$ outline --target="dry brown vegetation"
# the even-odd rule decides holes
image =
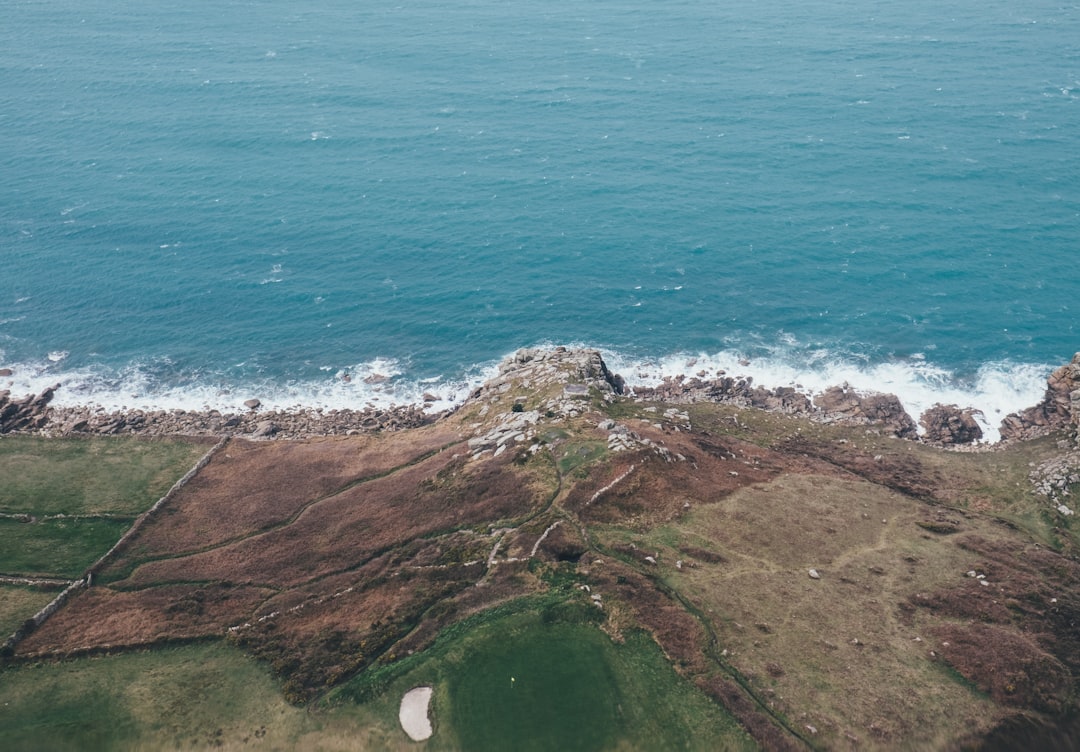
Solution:
[[[1037,499],[1020,485],[1031,459],[1053,448],[1039,443],[993,454],[949,453],[847,427],[831,427],[726,406],[694,407],[692,425],[675,426],[629,401],[554,417],[538,444],[473,458],[466,441],[483,414],[474,406],[433,426],[392,435],[291,442],[232,442],[102,570],[96,583],[18,647],[20,655],[58,654],[225,635],[277,671],[291,700],[303,701],[375,663],[385,664],[428,645],[446,625],[517,597],[565,588],[571,597],[600,604],[602,628],[617,640],[629,629],[647,628],[679,671],[731,710],[762,745],[770,749],[956,748],[1022,716],[1051,722],[1076,708],[1080,654],[1080,565],[1069,555],[1075,540],[1065,523],[1049,523]],[[639,439],[633,450],[610,452],[601,425],[610,413],[626,423]],[[515,397],[500,390],[496,407]]]

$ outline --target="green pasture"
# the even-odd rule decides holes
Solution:
[[[15,585],[0,585],[0,644],[29,618],[35,614],[55,598],[59,591],[50,591],[31,587]]]
[[[66,518],[29,522],[3,517],[0,521],[0,573],[76,579],[117,541],[131,525],[132,519],[84,518]]]
[[[136,516],[150,506],[190,469],[210,447],[204,443],[166,439],[151,440],[123,437],[69,438],[47,438],[8,435],[0,438],[0,512],[41,516],[61,514],[112,514]]]
[[[223,643],[158,648],[136,653],[31,664],[11,665],[0,670],[0,746],[12,752],[46,750],[135,750],[241,748],[261,742],[268,749],[302,748],[303,734],[317,731],[320,723],[302,710],[286,704],[267,668]]]

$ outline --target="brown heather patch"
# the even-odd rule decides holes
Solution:
[[[170,503],[161,517],[132,540],[129,549],[150,556],[168,555],[215,545],[283,523],[299,512],[306,504],[337,491],[359,479],[375,477],[412,462],[458,439],[456,432],[432,427],[378,437],[368,436],[318,439],[302,442],[253,442],[235,438]]]
[[[305,603],[302,609],[282,613],[230,634],[230,639],[270,664],[277,673],[287,677],[285,691],[291,701],[302,701],[364,668],[379,658],[394,644],[411,633],[431,609],[461,590],[474,584],[475,571],[452,568],[447,570],[403,571],[393,576],[365,582],[352,591],[328,600]]]
[[[659,589],[648,578],[618,561],[607,558],[603,564],[591,567],[589,578],[593,593],[599,593],[604,599],[617,601],[623,608],[630,609],[636,622],[648,629],[679,670],[685,674],[696,675],[709,671],[710,665],[705,655],[708,639],[700,623],[682,605]]]
[[[1009,628],[1016,639],[1026,640],[1049,654],[1074,674],[1080,674],[1080,563],[1071,557],[1055,553],[1033,543],[995,538],[986,535],[970,534],[957,539],[958,546],[969,555],[968,570],[984,575],[988,585],[982,585],[977,578],[963,577],[952,586],[913,596],[905,605],[914,612],[920,609],[952,620],[961,619],[971,624]],[[960,659],[966,667],[975,665],[974,658],[965,652]],[[998,653],[997,646],[983,646],[988,654]],[[1003,646],[1011,649],[1012,642],[1002,642]]]
[[[801,454],[823,460],[870,482],[919,499],[947,502],[952,495],[946,492],[951,486],[936,469],[925,464],[918,455],[893,452],[876,454],[844,444],[828,441],[812,441],[800,436],[783,441],[777,448],[785,453],[793,455]]]
[[[690,434],[653,432],[652,438],[674,455],[683,455],[684,461],[667,461],[650,449],[621,454],[595,469],[588,480],[577,485],[567,496],[564,505],[578,513],[584,521],[617,524],[638,529],[646,529],[669,521],[684,513],[686,506],[715,503],[742,487],[769,480],[778,473],[778,455],[760,447],[730,440],[723,444],[711,442],[706,452]],[[590,503],[593,495],[627,471],[633,464],[635,470]]]
[[[944,660],[966,678],[1001,704],[1055,714],[1063,710],[1072,693],[1073,677],[1061,662],[1043,650],[1030,638],[1013,630],[992,625],[975,623],[942,625],[933,630]]]
[[[230,544],[185,557],[151,562],[137,567],[124,586],[144,586],[168,581],[219,580],[260,583],[288,587],[337,571],[355,568],[377,553],[433,533],[524,515],[545,502],[545,489],[532,486],[500,460],[466,465],[446,451],[391,475],[350,488],[337,495],[311,505],[292,523]]]
[[[226,626],[246,618],[272,591],[254,587],[232,587],[220,585],[178,585],[133,592],[119,592],[106,587],[94,587],[80,594],[19,645],[18,655],[67,654],[111,648],[147,645],[164,640],[177,640],[224,635]]]

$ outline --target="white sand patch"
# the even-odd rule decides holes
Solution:
[[[399,711],[399,722],[406,733],[413,741],[425,741],[433,735],[433,728],[428,713],[430,703],[433,693],[433,688],[428,685],[411,689],[403,696]]]

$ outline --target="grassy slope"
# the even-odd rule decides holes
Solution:
[[[268,669],[223,643],[168,647],[128,654],[6,667],[0,682],[0,724],[6,750],[40,750],[207,748],[241,749],[256,743],[267,749],[410,749],[418,746],[408,741],[397,722],[397,704],[406,689],[427,682],[436,685],[433,713],[438,734],[421,748],[485,750],[510,749],[753,749],[753,744],[725,712],[676,675],[652,640],[638,631],[618,645],[596,628],[582,623],[545,623],[541,610],[490,613],[451,633],[379,687],[378,692],[357,703],[348,684],[310,712],[287,704]],[[515,675],[515,688],[495,681]]]
[[[13,514],[24,513],[39,516],[61,514],[113,514],[135,516],[152,504],[208,450],[209,445],[190,441],[100,437],[83,439],[49,439],[27,436],[4,436],[0,441],[0,511]]]
[[[25,621],[46,605],[56,596],[57,592],[18,585],[0,585],[0,643]]]
[[[0,573],[75,578],[114,544],[137,516],[160,498],[207,450],[205,443],[173,440],[145,440],[130,438],[48,439],[26,436],[4,436],[0,442],[0,514],[25,515],[33,519],[0,518]],[[59,514],[79,517],[56,518]]]
[[[153,651],[5,668],[0,683],[0,724],[6,750],[104,750],[182,748],[240,748],[260,740],[263,748],[282,749],[298,747],[305,737],[318,736],[324,724],[284,701],[268,670],[225,644],[159,648]]]
[[[370,706],[383,716],[396,713],[396,704],[404,692],[417,685],[434,686],[433,715],[437,731],[426,747],[433,750],[548,750],[753,749],[753,743],[725,711],[677,675],[654,642],[645,633],[635,632],[618,644],[590,623],[592,606],[560,607],[545,599],[530,599],[494,609],[448,629],[431,648],[395,665],[357,678],[328,695],[326,707]]]
[[[75,518],[26,523],[10,519],[0,519],[0,572],[23,575],[77,578],[118,540],[131,524],[131,519]]]

